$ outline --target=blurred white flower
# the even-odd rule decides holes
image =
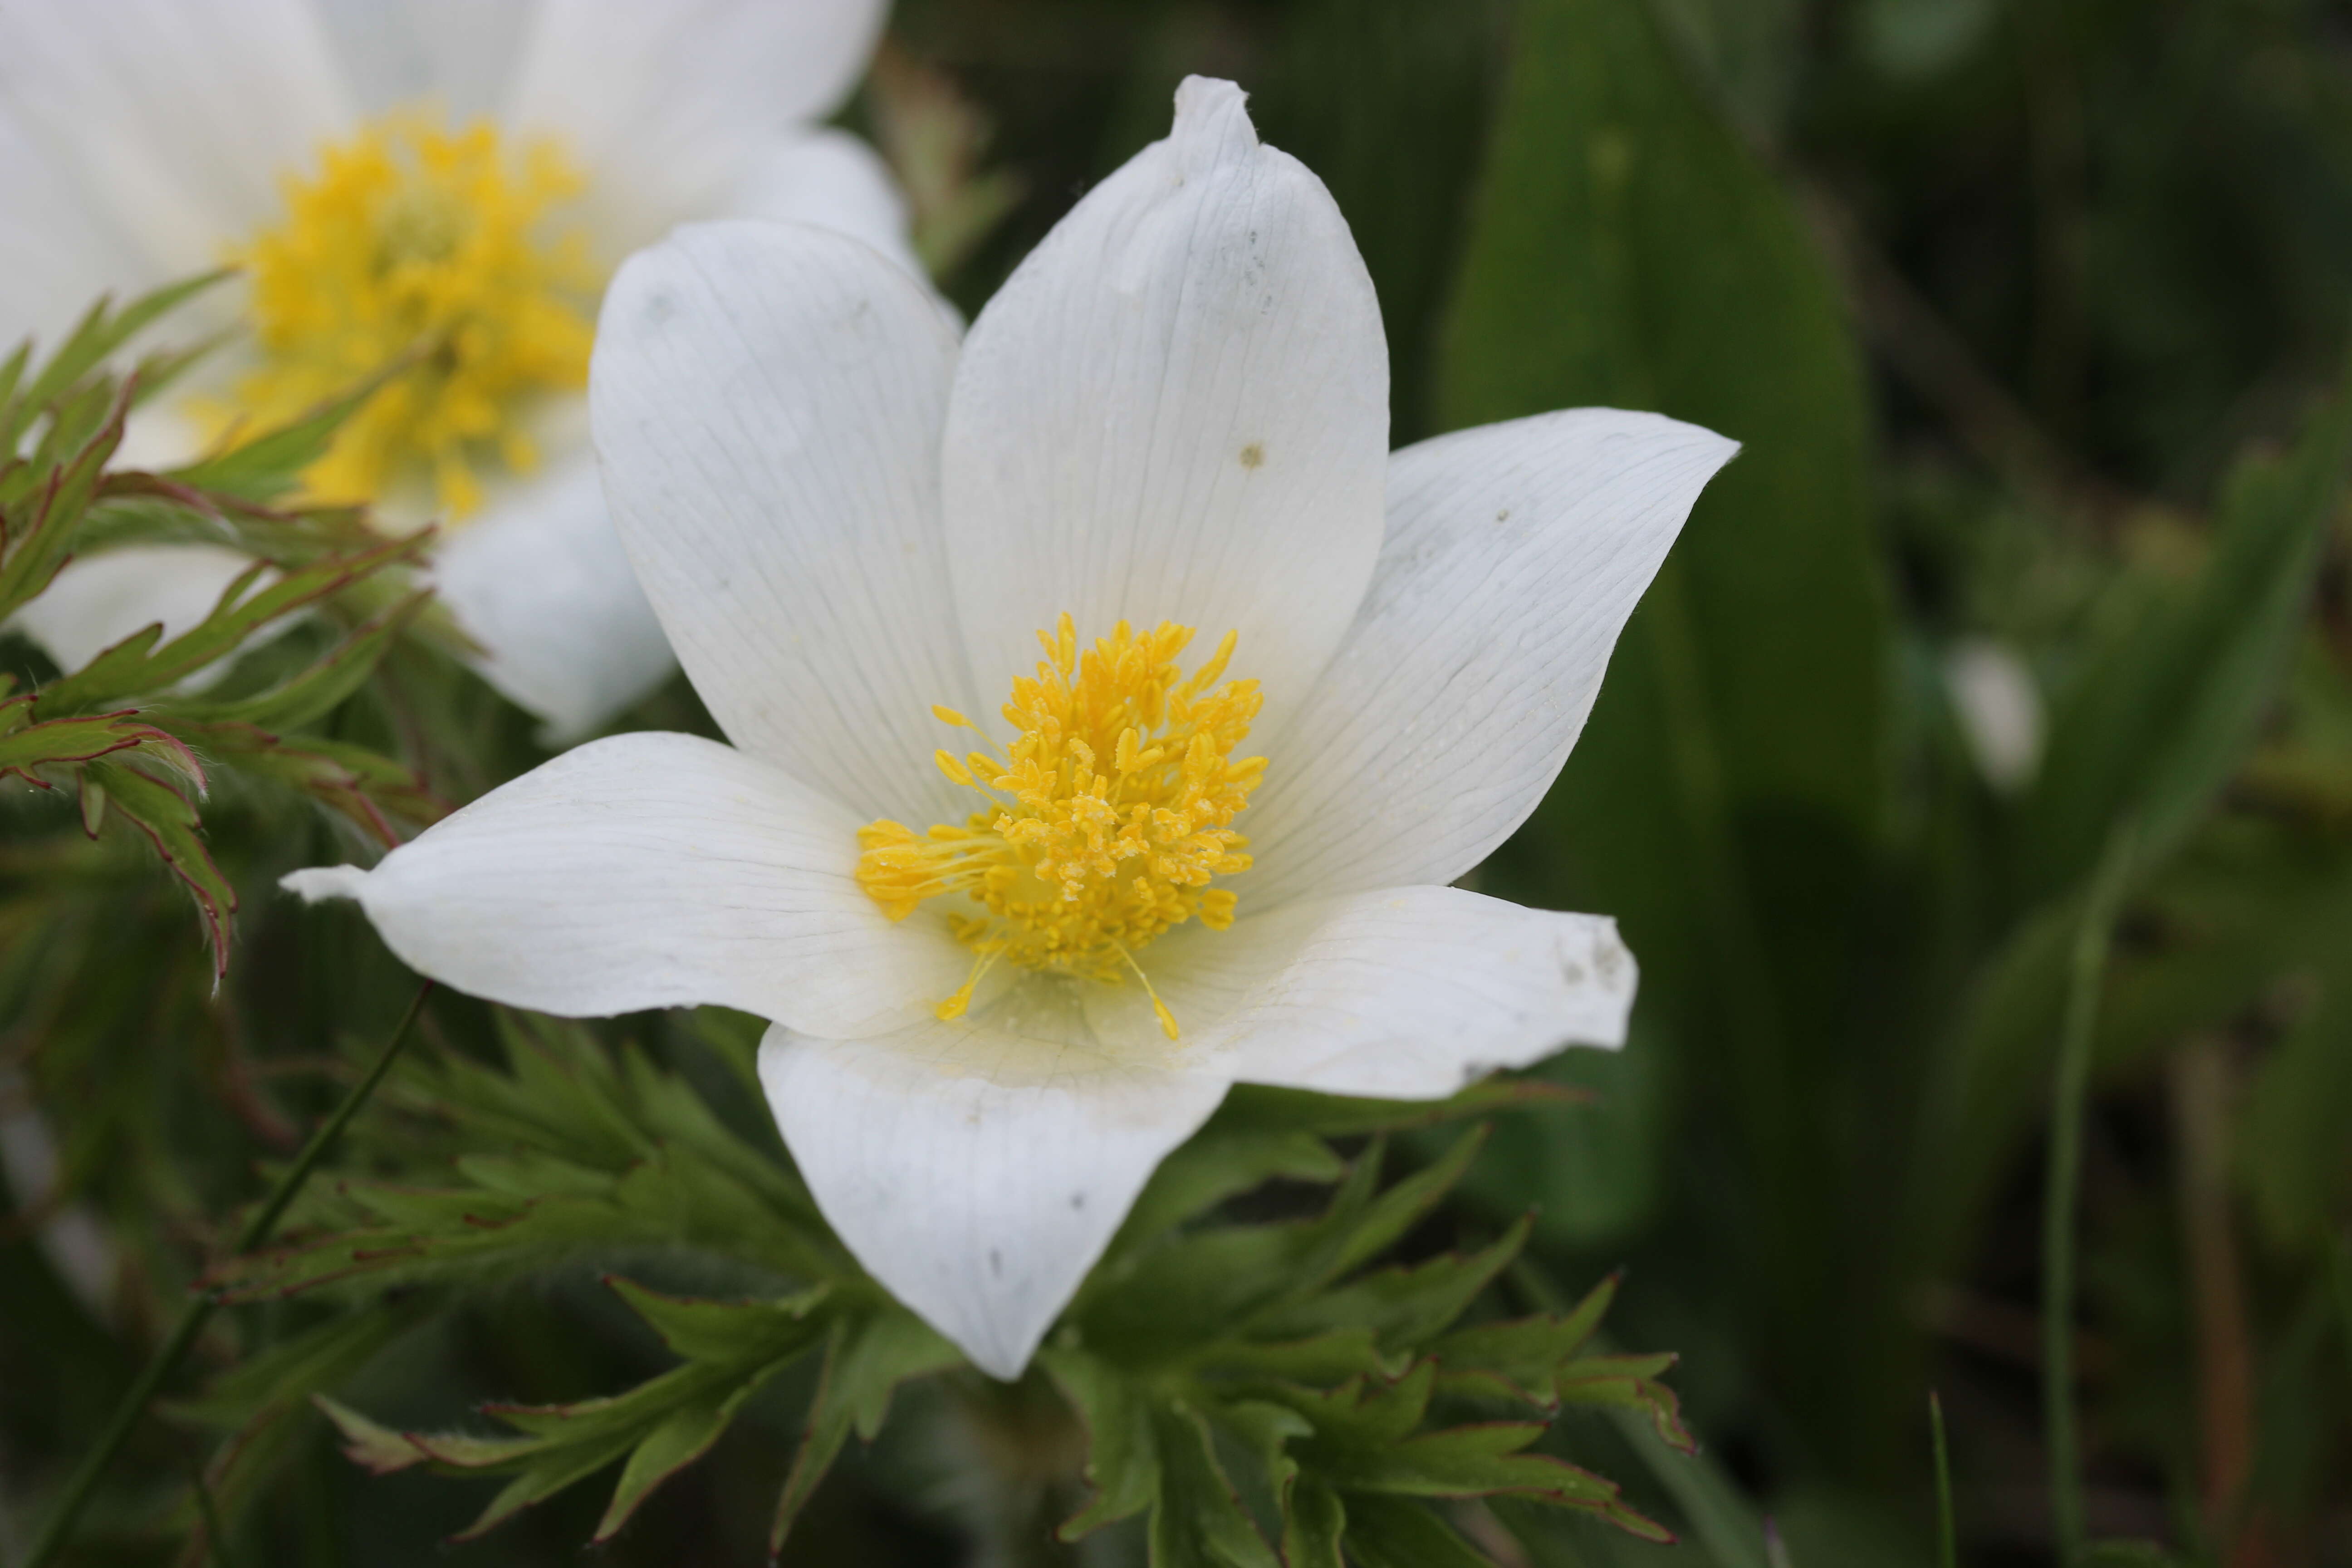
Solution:
[[[306,898],[352,897],[409,964],[483,997],[573,1016],[709,1002],[772,1018],[760,1068],[777,1121],[825,1215],[873,1274],[995,1375],[1016,1375],[1160,1161],[1241,1080],[1377,1097],[1430,1098],[1570,1044],[1621,1045],[1636,973],[1609,919],[1530,910],[1451,887],[1538,805],[1583,725],[1622,625],[1732,442],[1660,416],[1588,408],[1461,432],[1389,454],[1387,355],[1372,286],[1328,192],[1297,161],[1260,144],[1233,85],[1192,78],[1178,91],[1175,129],[1087,195],[1011,279],[965,339],[926,290],[856,244],[804,226],[699,225],[629,261],[607,295],[591,385],[596,437],[616,521],[688,674],[735,745],[647,732],[588,744],[471,805],[367,870],[315,868],[287,879]]]
[[[912,268],[902,203],[877,155],[850,135],[817,127],[861,75],[883,19],[882,0],[0,0],[0,346],[34,332],[52,342],[101,289],[124,295],[236,259],[246,276],[222,301],[242,331],[219,374],[133,432],[146,462],[176,461],[223,425],[289,416],[342,391],[422,342],[425,359],[355,416],[310,481],[327,499],[374,499],[395,523],[440,515],[451,531],[436,566],[441,595],[486,652],[483,674],[563,737],[590,729],[660,681],[673,659],[604,512],[588,443],[583,391],[598,293],[613,265],[683,220],[736,215],[821,223],[856,236]],[[80,563],[19,624],[70,665],[152,620],[175,632],[199,618],[243,564],[228,551],[152,551]],[[104,582],[74,588],[73,575],[103,571]]]
[[[16,1218],[43,1215],[34,1237],[58,1277],[97,1320],[104,1321],[111,1315],[120,1258],[93,1206],[82,1201],[58,1202],[58,1190],[65,1176],[49,1126],[30,1101],[23,1076],[12,1068],[0,1069],[0,1175],[5,1175]]]
[[[2021,656],[2006,644],[1980,637],[1958,638],[1945,653],[1944,674],[1969,753],[1988,783],[2003,793],[2018,791],[2032,782],[2040,768],[2045,739],[2043,704],[2033,674]]]

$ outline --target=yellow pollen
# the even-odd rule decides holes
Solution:
[[[1256,680],[1238,679],[1215,687],[1234,651],[1237,635],[1228,631],[1211,658],[1187,677],[1176,665],[1194,631],[1168,622],[1139,635],[1125,621],[1081,652],[1070,616],[1061,616],[1055,632],[1038,634],[1045,654],[1034,678],[1017,678],[1003,714],[1017,736],[1003,754],[936,752],[940,772],[988,801],[961,826],[937,824],[922,835],[887,818],[860,829],[859,885],[897,921],[934,897],[962,895],[969,911],[950,914],[950,930],[976,956],[970,978],[935,1010],[945,1020],[963,1014],[980,980],[995,962],[1109,984],[1140,981],[1167,1037],[1178,1038],[1178,1026],[1134,954],[1164,931],[1195,918],[1214,931],[1232,924],[1236,896],[1212,879],[1248,869],[1247,840],[1231,826],[1267,765],[1264,757],[1232,760],[1263,702]],[[934,706],[933,716],[953,728],[978,729],[955,710]]]
[[[313,499],[339,501],[377,499],[387,480],[416,476],[431,480],[441,507],[460,517],[480,504],[479,465],[529,471],[538,458],[519,417],[535,395],[584,387],[600,277],[579,234],[553,228],[550,215],[583,190],[583,180],[551,143],[508,148],[487,122],[446,132],[415,113],[399,113],[371,125],[348,142],[324,148],[317,175],[285,179],[286,219],[234,253],[249,276],[251,324],[261,363],[236,384],[233,405],[198,408],[211,421],[280,422],[310,411],[405,360],[415,359],[343,423],[328,451],[304,476]]]

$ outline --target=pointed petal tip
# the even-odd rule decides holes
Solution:
[[[1186,166],[1206,166],[1237,156],[1245,156],[1259,146],[1259,138],[1246,109],[1247,93],[1235,83],[1226,79],[1193,75],[1184,78],[1174,95],[1174,118],[1169,141],[1185,153]]]
[[[964,1353],[975,1368],[996,1381],[1009,1384],[1017,1383],[1024,1373],[1045,1331],[1041,1327],[1025,1346],[1015,1348],[1001,1344],[970,1344],[952,1334],[942,1333]]]
[[[1222,1074],[1179,1075],[1156,1067],[1117,1068],[1070,1059],[1066,1047],[991,1023],[929,1019],[897,1033],[848,1041],[799,1035],[780,1024],[762,1039],[757,1068],[769,1106],[819,1209],[867,1274],[993,1379],[1015,1382],[1079,1289],[1159,1163],[1210,1117],[1232,1081]],[[1057,1005],[1041,1003],[1047,1033],[1081,1020],[1052,1021]]]
[[[345,864],[332,867],[312,867],[289,872],[279,879],[279,887],[312,904],[331,899],[357,899],[369,873],[364,868]]]

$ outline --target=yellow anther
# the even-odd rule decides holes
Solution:
[[[233,400],[196,410],[224,426],[233,419],[280,422],[306,413],[408,359],[414,361],[348,418],[304,479],[315,498],[339,500],[377,499],[387,481],[408,474],[431,479],[443,507],[460,516],[481,503],[480,464],[526,471],[538,457],[520,423],[537,395],[584,387],[600,277],[579,235],[553,230],[551,216],[582,191],[583,181],[551,144],[508,148],[488,123],[446,132],[418,115],[398,114],[371,125],[348,142],[325,148],[317,174],[285,181],[286,219],[234,253],[247,272],[258,366],[236,382]]]
[[[995,960],[995,953],[983,953],[975,963],[965,982],[956,992],[934,1006],[935,1015],[940,1021],[950,1021],[962,1016],[968,1008],[977,985]]]
[[[958,710],[941,704],[933,704],[930,710],[933,716],[940,721],[958,728],[977,729],[975,725]]]
[[[1000,957],[1022,967],[1110,984],[1140,981],[1167,1037],[1177,1038],[1177,1024],[1133,954],[1168,929],[1195,918],[1214,931],[1232,925],[1236,897],[1212,881],[1249,868],[1246,839],[1232,826],[1266,768],[1264,757],[1232,759],[1263,703],[1256,682],[1241,679],[1210,689],[1231,658],[1237,638],[1228,632],[1207,666],[1185,678],[1176,665],[1193,632],[1169,622],[1139,635],[1125,621],[1082,650],[1070,616],[1037,637],[1044,658],[1032,676],[1016,677],[1003,714],[1016,736],[1000,759],[974,751],[960,763],[943,749],[934,758],[947,778],[993,795],[961,826],[936,825],[921,838],[898,822],[878,821],[861,830],[857,881],[894,921],[929,899],[956,893],[969,900],[950,928],[979,961],[968,983],[937,1009],[943,1019],[961,1016],[982,973]],[[940,722],[976,730],[954,709],[932,708]]]
[[[1185,696],[1190,697],[1211,685],[1223,673],[1237,645],[1237,631],[1229,630],[1221,639],[1215,653],[1185,683]]]

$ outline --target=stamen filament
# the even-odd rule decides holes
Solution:
[[[1118,952],[1143,986],[1152,1005],[1155,1014],[1166,1037],[1172,1042],[1179,1038],[1179,1028],[1172,1013],[1159,995],[1149,977],[1131,954],[1122,947]]]

